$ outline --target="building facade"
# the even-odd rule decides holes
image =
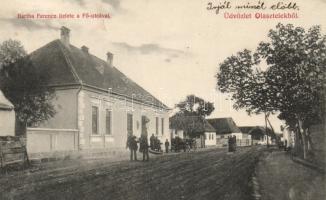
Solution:
[[[0,91],[0,136],[14,136],[15,134],[15,114],[14,107],[10,101],[4,96],[1,90]]]
[[[171,138],[179,137],[182,139],[187,138],[185,139],[191,138],[196,140],[197,147],[201,147],[202,148],[209,146],[216,146],[216,132],[214,128],[207,121],[207,120],[199,116],[186,116],[174,115],[174,116],[170,118],[170,127],[169,125],[170,130]]]
[[[68,150],[72,148],[64,148],[61,144],[65,142],[62,135],[67,134],[73,135],[70,145],[73,143],[73,149],[116,148],[125,148],[128,135],[134,135],[139,138],[141,134],[150,135],[154,133],[162,142],[169,138],[169,108],[149,93],[118,70],[113,64],[113,54],[108,52],[106,62],[89,53],[89,49],[85,46],[78,48],[70,44],[70,30],[65,27],[61,27],[61,39],[53,41],[37,50],[33,52],[30,56],[33,63],[39,70],[43,70],[50,74],[50,86],[55,89],[56,97],[53,103],[55,106],[57,113],[53,118],[33,128],[29,128],[30,140],[34,140],[44,134],[51,135],[50,140],[52,150]],[[39,152],[43,148],[37,148],[37,146],[31,143],[28,146],[30,150]]]

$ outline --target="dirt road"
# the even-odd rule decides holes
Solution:
[[[242,200],[251,199],[251,191],[248,183],[256,161],[260,154],[261,150],[255,147],[239,149],[235,154],[229,154],[223,149],[209,149],[204,151],[185,153],[163,156],[152,157],[149,162],[131,162],[127,161],[117,162],[112,162],[100,161],[88,163],[85,161],[66,163],[61,165],[57,163],[29,172],[23,172],[6,175],[2,175],[0,179],[0,199],[112,199],[116,200],[121,199],[157,200],[192,199],[221,199]]]

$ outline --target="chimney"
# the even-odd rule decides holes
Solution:
[[[83,45],[81,48],[81,50],[85,53],[89,53],[89,48],[88,47]]]
[[[107,62],[109,65],[109,66],[113,67],[113,54],[111,52],[107,52]]]
[[[64,45],[69,46],[70,44],[70,29],[66,28],[68,27],[62,26],[61,29],[61,41]]]

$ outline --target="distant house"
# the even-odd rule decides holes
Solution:
[[[294,131],[292,131],[288,126],[282,127],[284,126],[281,126],[282,136],[283,134],[282,141],[285,145],[285,140],[286,142],[287,147],[289,147],[293,148],[295,145],[295,135]]]
[[[228,144],[228,137],[232,136],[236,136],[237,146],[247,146],[251,145],[251,136],[245,133],[242,133],[232,118],[214,118],[212,119],[207,119],[208,121],[215,129],[216,130],[217,146],[227,146]]]
[[[240,131],[244,134],[250,134],[250,131],[257,126],[239,126]]]
[[[267,136],[265,127],[259,126],[242,126],[240,127],[239,127],[242,132],[247,134],[251,135],[252,140],[253,144],[259,144],[266,145],[267,143],[267,137],[268,139],[269,144],[273,144],[272,143],[274,137],[272,136],[275,135],[271,132],[273,131],[269,128],[268,129],[268,136]]]
[[[232,118],[214,118],[212,119],[207,119],[208,122],[213,126],[216,131],[216,137],[219,138],[226,138],[229,136],[236,136],[237,139],[243,139],[243,137],[245,137],[240,130],[233,120]]]
[[[70,30],[65,27],[61,27],[61,38],[53,41],[36,50],[29,55],[34,65],[41,71],[50,75],[49,86],[55,88],[56,98],[54,102],[57,113],[53,118],[43,123],[36,127],[28,128],[27,145],[29,151],[33,152],[98,148],[118,148],[125,149],[127,139],[128,135],[134,135],[138,137],[142,134],[156,134],[162,142],[169,138],[169,119],[168,114],[170,110],[167,106],[121,72],[118,69],[113,63],[113,53],[107,52],[107,60],[105,61],[91,54],[89,48],[85,46],[78,48],[70,44]]]
[[[171,138],[179,137],[184,138],[196,138],[197,142],[197,145],[200,144],[199,147],[214,146],[216,145],[216,135],[214,127],[211,126],[206,119],[203,118],[198,116],[180,116],[176,115],[170,118],[170,130]]]
[[[6,135],[14,136],[15,134],[15,113],[13,104],[5,97],[1,90],[0,91],[0,136],[8,136]]]

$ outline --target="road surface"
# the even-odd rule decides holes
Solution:
[[[60,162],[55,162],[51,167],[51,163],[44,167],[36,170],[20,172],[4,175],[0,179],[0,199],[105,199],[120,200],[118,199],[161,200],[190,199],[201,199],[242,200],[251,199],[251,195],[250,178],[258,158],[261,154],[261,149],[257,147],[239,149],[235,154],[227,153],[225,149],[212,149],[196,152],[184,153],[161,156],[152,156],[150,162],[132,162],[128,161],[114,162],[109,162],[104,160],[96,162],[79,161],[75,164],[73,160],[61,165]]]

